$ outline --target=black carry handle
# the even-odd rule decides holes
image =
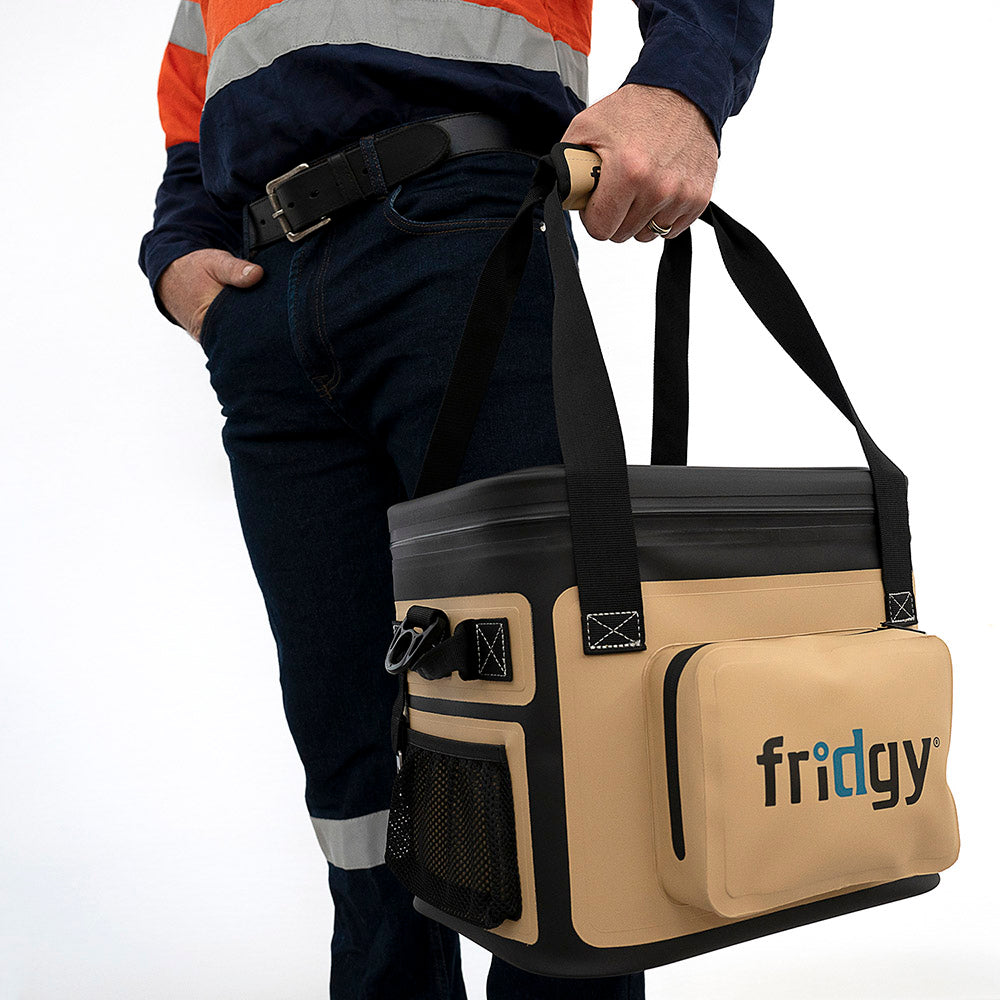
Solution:
[[[585,653],[627,652],[646,648],[637,552],[620,420],[560,205],[570,185],[563,144],[556,144],[549,155],[540,159],[530,190],[513,221],[501,237],[483,269],[415,491],[417,496],[454,486],[485,393],[531,246],[534,208],[544,201],[546,233],[555,291],[553,318],[553,386],[558,433],[563,455]],[[780,266],[756,237],[712,204],[701,218],[714,227],[728,272],[748,303],[785,351],[856,427],[872,472],[878,523],[887,625],[916,624],[911,572],[905,476],[875,445],[858,418],[816,328]],[[661,365],[683,359],[683,399],[665,403],[660,392],[657,430],[662,429],[665,412],[683,418],[683,439],[686,447],[686,366],[691,237],[687,233],[665,242],[657,289],[657,359]],[[678,434],[667,448],[677,455]]]
[[[917,620],[913,591],[906,477],[874,442],[854,409],[832,359],[808,311],[784,270],[763,243],[755,235],[711,203],[700,219],[713,227],[726,269],[743,298],[785,352],[855,427],[872,475],[885,602],[886,625],[913,625]],[[664,247],[664,258],[670,258],[664,286],[690,286],[691,240],[687,232]],[[687,313],[683,313],[684,327],[674,339],[678,346],[687,339]],[[658,313],[666,313],[669,303],[657,301]],[[659,392],[662,407],[663,385],[654,385]]]

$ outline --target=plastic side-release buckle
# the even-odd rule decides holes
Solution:
[[[412,668],[416,660],[435,647],[450,636],[450,627],[447,615],[442,610],[415,605],[409,608],[403,621],[393,637],[385,658],[385,669],[392,675],[398,675]]]

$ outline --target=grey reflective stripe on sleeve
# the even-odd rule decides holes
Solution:
[[[178,46],[202,54],[207,54],[207,41],[201,8],[200,4],[189,0],[180,0],[179,5],[170,36],[169,41]]]
[[[384,863],[388,818],[388,809],[358,817],[338,820],[310,817],[325,858],[336,867],[347,870],[372,868]]]
[[[424,56],[519,66],[533,70],[554,72],[585,103],[587,99],[587,56],[558,40],[520,15],[467,0],[280,0],[231,30],[214,50],[206,86],[206,100],[232,81],[248,76],[290,51],[316,44],[368,44]]]

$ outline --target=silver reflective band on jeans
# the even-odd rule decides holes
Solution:
[[[319,843],[328,862],[340,869],[349,870],[374,868],[384,863],[388,816],[388,809],[353,818],[336,820],[310,817]]]

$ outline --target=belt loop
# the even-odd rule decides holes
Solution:
[[[241,257],[244,259],[250,259],[250,248],[253,247],[255,239],[255,232],[251,220],[251,208],[249,204],[244,204],[242,214],[242,230]]]
[[[358,141],[368,173],[368,177],[372,187],[372,194],[379,197],[387,197],[388,191],[382,171],[379,157],[376,150],[373,136],[365,136]]]

